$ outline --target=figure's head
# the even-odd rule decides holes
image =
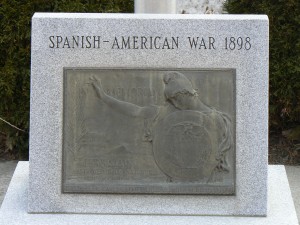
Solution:
[[[164,76],[163,80],[165,84],[165,95],[166,99],[172,103],[176,108],[183,109],[188,109],[192,102],[190,101],[194,101],[194,100],[197,95],[197,91],[193,89],[192,84],[189,79],[186,78],[182,73],[176,72],[167,72]]]

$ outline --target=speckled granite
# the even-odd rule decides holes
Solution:
[[[29,212],[97,213],[104,214],[153,214],[186,215],[233,215],[264,216],[267,212],[267,161],[268,137],[268,17],[261,15],[152,15],[116,14],[60,14],[36,13],[32,21],[31,111],[30,120],[30,163],[28,207]],[[195,69],[232,68],[236,70],[236,196],[191,196],[159,195],[61,194],[63,95],[63,67],[116,68],[144,68]],[[132,36],[136,35],[153,36],[177,36],[181,39],[178,49],[111,49],[111,45],[103,43],[100,49],[96,48],[50,48],[49,36],[65,36],[80,35],[100,36],[105,40],[112,40],[116,36]],[[216,41],[216,50],[202,49],[191,49],[187,40],[189,36],[214,37]],[[224,46],[225,37],[251,37],[251,50],[226,50]]]
[[[182,225],[190,224],[197,225],[210,225],[214,224],[223,225],[284,225],[298,225],[297,219],[285,171],[284,166],[269,166],[268,195],[269,200],[268,205],[268,217],[254,217],[214,216],[188,216],[146,215],[104,215],[82,214],[27,214],[28,174],[28,162],[20,162],[17,168],[0,211],[0,225],[61,225],[83,225],[103,224],[118,225],[122,224],[129,225],[148,225],[159,224]]]

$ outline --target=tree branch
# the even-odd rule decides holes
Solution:
[[[10,126],[20,131],[25,132],[27,131],[24,130],[19,128],[12,124],[0,117],[0,120],[4,122]]]

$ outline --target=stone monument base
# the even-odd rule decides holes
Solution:
[[[31,225],[61,225],[70,224],[74,225],[78,224],[82,225],[101,224],[131,225],[136,224],[140,225],[145,224],[164,224],[170,224],[182,225],[180,224],[209,225],[215,224],[222,225],[233,225],[240,224],[255,225],[259,224],[264,225],[272,224],[289,225],[298,225],[297,217],[284,166],[268,166],[269,173],[268,188],[268,213],[267,217],[240,217],[218,216],[184,216],[176,215],[172,216],[144,215],[111,215],[89,214],[27,214],[27,196],[28,186],[29,166],[29,162],[19,162],[12,179],[0,211],[0,225],[24,225],[22,224]]]

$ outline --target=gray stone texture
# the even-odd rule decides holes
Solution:
[[[150,0],[152,1],[144,0],[135,0],[134,3],[135,9],[135,13],[162,13],[175,14],[176,12],[176,0]]]
[[[8,187],[10,181],[14,171],[17,164],[17,161],[0,161],[0,198],[0,206],[3,200]]]
[[[300,166],[286,166],[285,168],[287,173],[288,179],[292,194],[293,199],[295,206],[296,211],[297,213],[298,219],[299,221],[300,215]]]
[[[269,190],[268,195],[268,217],[254,217],[214,216],[199,216],[145,215],[109,215],[73,214],[27,214],[28,173],[28,162],[20,162],[17,168],[0,211],[0,225],[21,225],[25,224],[32,225],[56,225],[73,224],[71,225],[82,224],[88,225],[97,224],[108,224],[115,225],[123,224],[127,225],[142,224],[148,225],[153,224],[159,224],[181,225],[185,224],[206,225],[216,224],[221,225],[234,225],[238,224],[253,225],[298,225],[297,217],[292,199],[284,166],[269,166],[268,185]]]
[[[180,215],[229,215],[264,216],[267,212],[267,162],[268,140],[268,22],[267,16],[259,15],[162,15],[96,14],[50,14],[36,13],[32,21],[31,111],[30,122],[30,163],[28,208],[29,212],[99,213],[104,214],[157,214]],[[236,69],[236,196],[206,196],[196,195],[192,196],[156,195],[135,195],[99,194],[95,195],[73,194],[61,194],[62,171],[63,71],[63,67],[114,68],[191,69]],[[78,35],[99,35],[105,40],[113,41],[114,37],[139,35],[148,36],[179,36],[182,41],[178,49],[169,50],[155,49],[112,49],[110,44],[105,44],[99,49],[73,48],[49,48],[50,42],[48,37],[53,35],[67,36]],[[216,50],[202,49],[190,49],[186,38],[190,36],[207,37],[213,36],[216,40]],[[251,50],[225,50],[224,45],[224,37],[251,37]]]
[[[135,0],[135,13],[161,13],[172,14],[176,13],[181,14],[223,14],[223,5],[226,0],[150,0],[152,1],[146,0]]]

